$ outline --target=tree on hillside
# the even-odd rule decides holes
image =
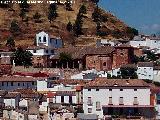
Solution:
[[[73,27],[74,31],[74,35],[77,37],[82,34],[82,23],[81,19],[76,19],[75,23]]]
[[[71,0],[66,0],[65,4],[66,10],[71,11],[72,9],[71,5],[72,6]]]
[[[36,22],[40,22],[41,14],[40,15],[37,11],[33,16],[33,18],[35,21]]]
[[[79,12],[79,13],[84,14],[88,13],[87,12],[86,6],[84,4],[80,7]]]
[[[22,2],[19,4],[20,8],[24,9],[29,8],[29,3],[28,5],[27,0],[19,0]]]
[[[52,3],[51,5],[50,3],[49,9],[48,18],[50,22],[54,20],[54,18],[55,20],[58,15],[57,12],[57,7],[56,3]]]
[[[67,31],[71,32],[73,28],[73,26],[71,22],[69,21],[66,27]]]
[[[10,50],[14,50],[15,48],[15,42],[13,38],[11,37],[10,37],[7,39],[6,46],[9,47]]]
[[[10,28],[10,32],[14,35],[19,33],[20,31],[19,25],[18,24],[16,20],[13,20],[11,23]]]
[[[26,16],[26,13],[24,9],[21,9],[19,16],[22,18],[22,22]]]
[[[18,47],[16,51],[13,53],[13,57],[15,64],[15,65],[24,66],[31,66],[32,64],[32,56],[33,56],[31,52],[24,50],[20,47]]]

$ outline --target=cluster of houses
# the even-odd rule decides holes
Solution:
[[[96,46],[72,47],[64,48],[63,41],[60,37],[51,36],[43,31],[36,35],[36,46],[30,46],[25,49],[33,54],[33,69],[42,68],[52,68],[52,72],[39,70],[39,72],[15,72],[15,66],[10,63],[12,52],[3,50],[0,50],[0,105],[0,117],[5,119],[26,120],[59,120],[57,119],[66,120],[66,119],[73,120],[79,119],[82,120],[91,120],[119,118],[134,119],[160,119],[160,88],[153,82],[160,83],[160,67],[153,62],[155,61],[142,62],[134,63],[134,55],[139,56],[143,55],[143,49],[146,49],[158,54],[159,46],[159,38],[152,38],[148,36],[136,36],[132,41],[121,40],[111,41],[103,39],[97,40]],[[121,68],[134,68],[137,75],[136,79],[128,78],[126,79],[122,78],[118,78]],[[78,73],[74,73],[68,77],[64,77],[65,70],[78,70]],[[54,69],[59,69],[58,73],[53,72]]]

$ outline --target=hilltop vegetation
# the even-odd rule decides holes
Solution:
[[[72,3],[68,0],[66,4],[56,3],[58,4],[48,4],[45,0],[40,4],[27,4],[27,0],[20,0],[24,3],[18,4],[12,4],[10,3],[4,6],[2,3],[0,6],[0,36],[1,44],[5,45],[6,41],[8,37],[12,36],[15,41],[16,45],[33,45],[36,33],[43,30],[54,36],[60,36],[65,41],[65,45],[69,45],[72,44],[77,45],[81,44],[83,45],[87,44],[91,44],[96,41],[90,39],[93,38],[100,37],[112,39],[110,38],[120,38],[129,39],[133,37],[138,32],[130,27],[129,27],[110,13],[101,9],[101,8],[97,7],[97,0],[89,0],[91,1],[83,0],[76,0]],[[87,42],[83,41],[82,37],[87,37]],[[6,0],[1,0],[4,1]]]

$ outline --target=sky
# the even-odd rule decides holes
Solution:
[[[149,34],[153,34],[160,33],[160,0],[100,0],[99,5],[107,11],[109,11],[111,12],[121,20],[125,22],[126,24],[139,30],[140,33]]]

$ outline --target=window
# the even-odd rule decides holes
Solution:
[[[137,97],[134,97],[134,100],[133,105],[138,105],[138,101]]]
[[[88,113],[92,113],[92,108],[88,108]]]
[[[109,103],[107,104],[112,105],[112,97],[109,97]]]
[[[32,82],[32,85],[34,85],[34,82]]]
[[[105,63],[104,61],[103,66],[106,66],[106,62]]]
[[[56,43],[57,45],[58,41],[56,38]]]
[[[119,101],[119,105],[123,105],[123,97],[120,97]]]
[[[46,53],[48,53],[48,50],[46,50]]]
[[[96,89],[96,91],[99,91],[99,89]]]
[[[64,103],[64,96],[61,96],[61,103]]]
[[[95,64],[95,61],[94,62]]]
[[[23,83],[23,86],[25,86],[25,83]]]
[[[11,82],[11,86],[13,86],[13,82]]]
[[[96,108],[97,112],[99,110],[101,110],[100,102],[98,100],[96,103]]]
[[[7,85],[8,87],[8,83],[7,81]]]
[[[137,89],[134,89],[134,91],[137,91]]]
[[[46,42],[46,36],[43,37],[43,42]]]
[[[88,97],[87,103],[88,105],[92,105],[92,102],[91,97]]]
[[[120,89],[120,91],[123,91],[123,89]]]
[[[18,86],[20,86],[20,83],[18,83]]]
[[[88,89],[88,91],[91,91],[91,89]]]
[[[72,96],[69,96],[69,103],[72,104]]]
[[[112,89],[109,89],[109,91],[112,91]]]
[[[41,42],[41,37],[39,37],[39,42]]]
[[[2,82],[2,86],[4,86],[4,82]]]

